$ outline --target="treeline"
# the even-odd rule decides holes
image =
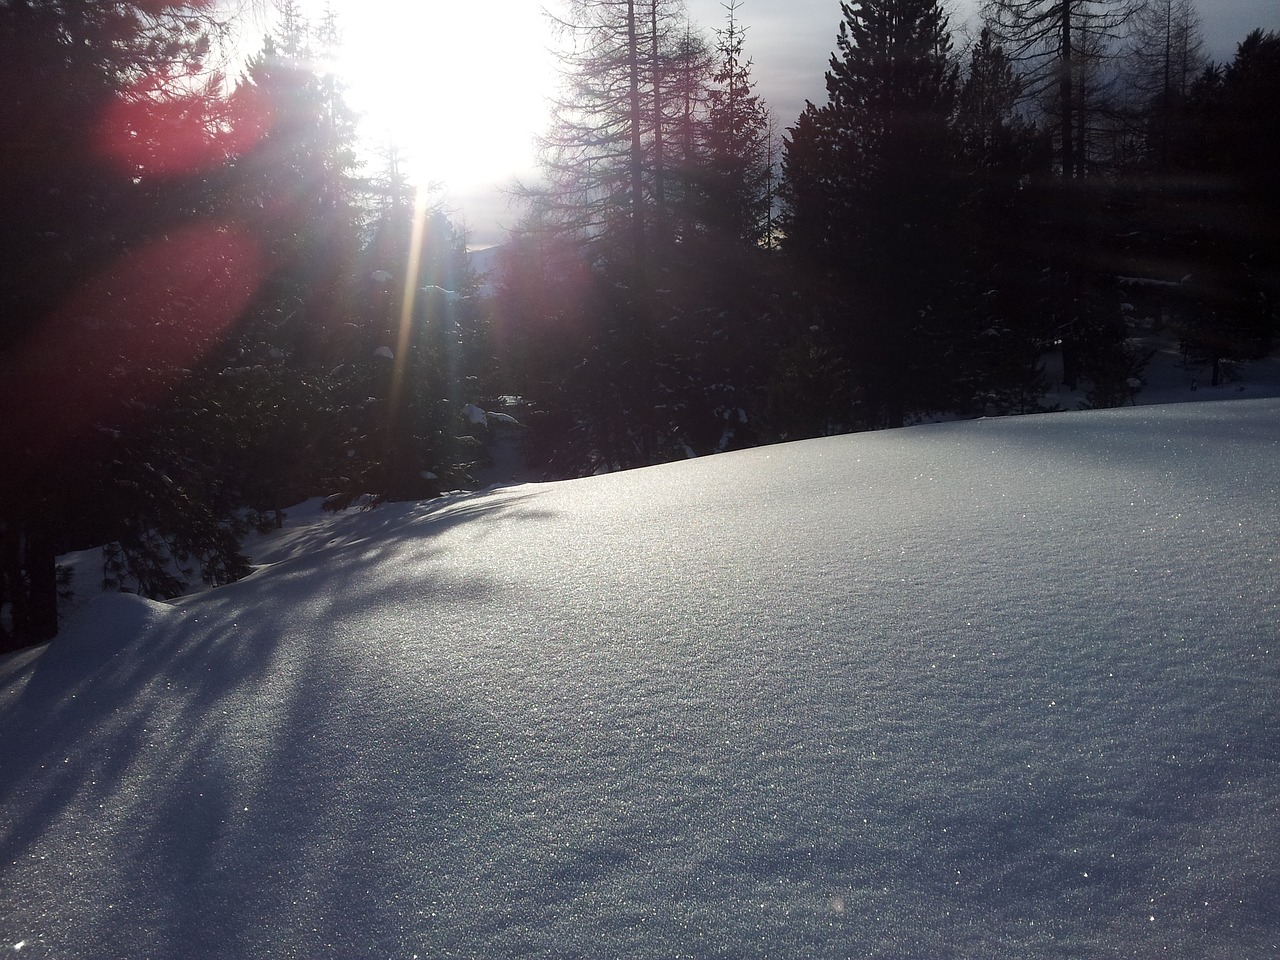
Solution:
[[[469,264],[465,236],[408,181],[393,147],[370,172],[356,160],[357,128],[338,79],[317,68],[341,36],[333,16],[308,24],[290,1],[260,51],[231,77],[212,68],[224,24],[207,3],[166,0],[0,0],[0,175],[0,452],[0,646],[37,642],[57,632],[58,554],[104,544],[104,585],[169,598],[198,578],[224,584],[249,570],[238,543],[250,527],[277,524],[282,506],[316,495],[332,505],[426,497],[473,484],[493,422],[519,417],[524,461],[543,476],[574,476],[785,439],[903,424],[912,417],[1040,411],[1048,389],[1042,358],[1053,350],[1093,405],[1124,403],[1142,376],[1125,317],[1152,313],[1178,332],[1190,356],[1214,365],[1268,351],[1275,327],[1280,36],[1252,33],[1227,65],[1206,63],[1189,0],[1152,0],[1134,9],[1113,0],[993,0],[978,38],[959,44],[937,3],[915,0],[844,2],[823,104],[810,104],[782,136],[754,88],[740,3],[707,35],[671,0],[573,0],[563,23],[564,83],[543,143],[543,177],[516,190],[525,213],[484,286]]]
[[[709,42],[687,21],[677,0],[575,0],[566,30],[577,53],[566,61],[567,90],[545,142],[545,181],[523,192],[529,214],[506,247],[494,318],[510,351],[507,388],[532,402],[536,458],[558,476],[605,470],[764,442],[891,426],[928,416],[1038,412],[1052,393],[1044,359],[1093,407],[1122,404],[1141,386],[1144,355],[1132,339],[1132,316],[1154,316],[1198,363],[1264,356],[1275,332],[1277,226],[1276,187],[1280,36],[1255,31],[1226,66],[1208,63],[1191,0],[989,0],[976,37],[959,42],[941,5],[931,0],[857,0],[843,3],[823,103],[810,103],[778,141],[767,108],[754,94],[738,2]]]

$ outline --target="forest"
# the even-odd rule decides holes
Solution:
[[[679,0],[571,0],[563,21],[562,90],[545,124],[539,177],[511,186],[521,217],[483,276],[468,255],[466,231],[409,176],[394,145],[363,158],[358,121],[323,53],[341,42],[341,22],[331,13],[311,23],[290,0],[248,60],[228,67],[219,43],[235,16],[204,0],[0,0],[0,259],[0,651],[46,641],[57,633],[62,553],[101,546],[103,587],[167,600],[197,581],[224,585],[250,572],[242,537],[278,524],[284,507],[318,496],[333,510],[428,498],[477,484],[499,434],[515,444],[530,476],[571,478],[763,444],[951,418],[1051,411],[1050,369],[1096,408],[1131,403],[1146,362],[1134,325],[1157,325],[1215,380],[1275,347],[1280,266],[1280,33],[1252,31],[1223,64],[1207,59],[1193,0],[987,0],[970,40],[936,0],[850,0],[836,4],[825,99],[794,117],[774,118],[753,85],[747,5],[729,0],[722,24],[692,24]]]

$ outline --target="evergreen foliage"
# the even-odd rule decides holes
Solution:
[[[823,273],[832,296],[820,309],[845,347],[856,374],[860,408],[852,420],[870,426],[901,425],[907,412],[937,408],[949,399],[934,389],[944,384],[958,346],[949,341],[953,255],[950,247],[958,201],[950,123],[956,92],[956,69],[950,58],[951,41],[946,17],[935,0],[856,0],[842,4],[843,18],[827,76],[828,101],[823,107],[808,104],[785,144],[782,230],[787,251]]]
[[[543,188],[525,192],[530,212],[508,248],[498,300],[506,367],[521,375],[519,392],[532,402],[560,409],[538,417],[546,442],[536,458],[560,477],[719,450],[754,441],[764,416],[775,329],[772,301],[778,276],[765,247],[770,238],[772,165],[767,109],[754,93],[735,3],[713,54],[671,3],[579,4],[575,34],[593,38],[566,61],[568,93],[551,128]]]
[[[1056,335],[1047,319],[1053,316],[1050,292],[1042,282],[1053,270],[1045,254],[1036,255],[1043,230],[1039,207],[1050,170],[1050,145],[1041,131],[1017,110],[1024,86],[1009,55],[986,28],[970,51],[968,67],[958,94],[954,123],[960,170],[965,184],[958,227],[963,266],[958,286],[971,330],[971,362],[957,393],[973,411],[1030,413],[1044,409],[1048,385],[1040,369],[1040,355]]]
[[[1280,326],[1276,305],[1280,297],[1280,192],[1274,172],[1280,168],[1280,123],[1275,106],[1280,93],[1280,33],[1254,30],[1238,46],[1234,59],[1223,67],[1209,66],[1191,86],[1185,111],[1174,132],[1171,161],[1183,175],[1192,174],[1174,194],[1161,199],[1178,204],[1166,229],[1176,242],[1172,248],[1194,267],[1179,288],[1184,348],[1191,358],[1212,364],[1214,384],[1220,381],[1225,364],[1267,355],[1273,349]],[[1166,222],[1171,212],[1164,206]]]
[[[765,245],[772,235],[772,185],[773,175],[768,112],[760,98],[754,93],[749,60],[744,59],[745,29],[737,19],[740,0],[732,0],[726,7],[726,25],[717,32],[716,52],[720,61],[711,77],[703,137],[705,156],[703,160],[706,230],[749,245]]]

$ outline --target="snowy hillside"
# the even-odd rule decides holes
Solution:
[[[263,567],[246,581],[168,606],[119,595],[93,601],[42,656],[10,659],[0,686],[0,946],[24,957],[514,958],[1272,958],[1280,953],[1280,400],[1244,400],[944,424],[792,444],[606,476],[334,516],[301,510],[253,558]]]

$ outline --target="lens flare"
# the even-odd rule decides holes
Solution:
[[[403,403],[405,374],[412,332],[421,263],[423,240],[428,209],[427,197],[429,192],[419,187],[415,192],[415,203],[397,336],[392,379],[388,401],[388,428],[392,436]]]
[[[21,435],[5,437],[4,449],[29,451],[9,473],[37,472],[45,460],[81,440],[93,429],[147,405],[172,386],[223,337],[256,291],[266,272],[258,242],[246,231],[234,225],[204,222],[179,228],[122,256],[70,296],[13,355],[0,390],[0,408],[25,411],[22,417],[5,418],[4,429]]]
[[[266,134],[272,123],[272,111],[263,94],[251,86],[242,86],[225,98],[216,88],[217,78],[210,78],[200,87],[159,77],[147,77],[119,94],[101,116],[97,131],[97,150],[107,161],[133,175],[181,176],[212,169],[253,148]]]

